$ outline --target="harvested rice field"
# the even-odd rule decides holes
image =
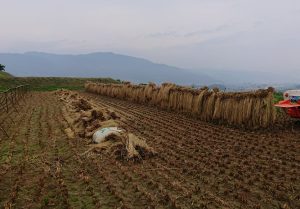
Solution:
[[[121,159],[105,151],[97,149],[87,152],[90,148],[91,139],[74,136],[66,131],[75,129],[69,125],[64,102],[56,93],[32,93],[12,115],[5,127],[10,137],[1,136],[0,145],[0,208],[161,208],[295,208],[300,208],[300,128],[296,126],[254,131],[247,131],[199,121],[179,113],[165,111],[152,107],[89,93],[78,93],[81,97],[86,99],[99,108],[105,108],[117,115],[120,126],[136,136],[146,140],[148,146],[155,150],[155,154],[139,160]]]

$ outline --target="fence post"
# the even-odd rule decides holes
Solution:
[[[7,107],[5,107],[8,114],[9,109],[8,108],[8,101],[7,92],[3,93],[5,94],[5,105]]]

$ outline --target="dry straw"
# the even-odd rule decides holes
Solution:
[[[106,96],[127,100],[134,102],[156,106],[165,109],[186,113],[195,117],[203,121],[210,121],[223,124],[227,124],[240,127],[252,128],[267,127],[275,123],[276,116],[276,112],[273,105],[273,88],[248,92],[221,92],[217,89],[213,89],[211,90],[206,87],[199,89],[194,89],[189,87],[177,86],[171,83],[164,83],[160,86],[155,85],[154,83],[135,85],[128,82],[120,84],[110,84],[94,83],[88,82],[85,86],[86,91]]]

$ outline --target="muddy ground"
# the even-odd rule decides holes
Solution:
[[[9,139],[0,134],[0,208],[138,208],[300,208],[300,130],[295,127],[291,129],[279,129],[260,131],[244,131],[206,123],[175,113],[158,110],[154,108],[86,93],[81,93],[85,98],[92,98],[99,107],[109,107],[121,116],[121,125],[131,132],[147,140],[147,143],[157,151],[157,156],[145,160],[139,163],[122,161],[117,160],[110,155],[104,155],[100,153],[94,153],[87,155],[82,155],[88,148],[89,140],[77,139],[69,140],[64,131],[67,126],[61,111],[62,102],[52,93],[34,93],[18,109],[20,113],[14,112],[11,119],[5,126],[11,137]]]

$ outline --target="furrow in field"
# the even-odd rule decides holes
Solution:
[[[285,196],[282,201],[289,201],[289,198],[280,191],[274,190],[272,184],[285,185],[285,192],[291,185],[283,179],[290,178],[295,182],[298,179],[291,177],[298,172],[295,169],[287,170],[292,167],[299,167],[299,160],[297,160],[297,151],[291,144],[299,145],[299,139],[297,139],[297,133],[293,135],[287,132],[283,133],[279,131],[270,132],[266,131],[261,131],[255,132],[244,131],[208,124],[191,119],[181,115],[159,110],[155,108],[136,104],[121,100],[88,94],[83,94],[101,106],[112,108],[122,117],[121,121],[122,125],[139,136],[145,138],[149,144],[157,150],[160,158],[153,166],[160,163],[169,168],[180,168],[177,172],[183,177],[192,185],[196,188],[200,186],[204,192],[211,191],[211,195],[216,197],[221,196],[227,201],[235,206],[244,205],[254,206],[271,204],[271,200],[280,196]],[[282,139],[282,135],[284,137],[289,136],[288,141]],[[294,196],[296,193],[289,190],[290,195]],[[290,152],[284,152],[288,145]],[[280,174],[272,171],[274,167]],[[177,179],[170,174],[170,178]],[[165,174],[161,174],[157,176],[162,176]]]

